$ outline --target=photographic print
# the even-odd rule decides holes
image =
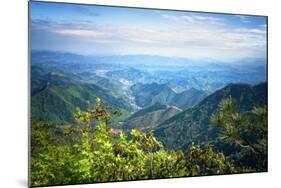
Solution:
[[[48,2],[29,1],[29,46],[30,110],[29,183],[31,187],[140,180],[262,172],[268,171],[268,129],[267,110],[268,106],[267,77],[267,17],[258,15],[245,15],[127,7]]]

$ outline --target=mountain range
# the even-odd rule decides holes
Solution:
[[[170,118],[165,121],[156,127],[155,127],[153,132],[158,139],[161,140],[165,147],[172,149],[185,149],[192,143],[200,144],[213,143],[217,136],[217,130],[214,126],[210,125],[210,119],[213,113],[218,112],[219,106],[218,106],[221,100],[230,97],[236,100],[240,112],[246,112],[250,111],[254,107],[263,106],[267,106],[267,83],[262,83],[257,85],[241,84],[230,84],[208,96],[204,99],[198,104],[193,107],[181,112]]]
[[[217,111],[217,106],[221,99],[231,96],[237,100],[242,111],[247,111],[249,107],[265,104],[267,90],[264,84],[251,86],[266,80],[266,70],[260,59],[247,60],[243,65],[238,63],[224,63],[212,61],[196,61],[191,59],[144,55],[104,56],[86,56],[68,53],[39,51],[32,51],[31,56],[31,116],[35,119],[56,124],[72,124],[76,122],[73,116],[77,108],[84,110],[94,107],[94,102],[97,97],[101,98],[105,105],[110,106],[115,109],[119,109],[124,112],[122,117],[115,122],[118,127],[122,126],[126,129],[138,128],[144,130],[152,130],[157,137],[169,148],[180,148],[185,147],[192,142],[198,143],[211,141],[215,134],[214,129],[209,126],[210,115]]]
[[[31,116],[36,119],[41,121],[50,122],[58,124],[66,124],[75,123],[74,114],[77,108],[80,108],[82,110],[86,110],[94,107],[94,102],[97,97],[102,98],[104,102],[104,105],[110,106],[116,109],[120,109],[125,113],[132,111],[131,105],[125,100],[121,98],[116,95],[110,90],[92,83],[85,82],[81,77],[69,73],[59,72],[46,72],[42,69],[37,67],[32,67],[31,76]]]
[[[135,97],[135,100],[137,105],[143,107],[148,107],[158,103],[162,104],[175,106],[182,109],[186,109],[196,104],[204,98],[207,94],[207,92],[193,88],[186,90],[182,92],[178,93],[170,86],[168,84],[164,84],[152,83],[150,84],[136,84],[131,87],[132,92]]]

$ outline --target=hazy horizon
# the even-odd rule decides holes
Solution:
[[[40,52],[47,53],[54,53],[65,54],[78,55],[87,58],[98,58],[119,57],[134,57],[138,56],[155,58],[155,57],[179,60],[186,61],[192,61],[192,63],[196,62],[202,64],[231,64],[237,64],[235,65],[244,64],[246,62],[251,64],[254,63],[258,65],[266,65],[267,61],[266,57],[248,58],[235,58],[226,60],[222,60],[207,58],[195,58],[185,57],[161,55],[145,54],[85,54],[77,52],[72,52],[66,51],[60,50],[62,51],[48,50],[38,50],[30,49],[31,53],[42,53]]]

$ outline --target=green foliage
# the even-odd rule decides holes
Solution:
[[[243,141],[242,137],[240,133],[240,126],[244,125],[245,119],[242,115],[241,113],[236,112],[237,110],[237,105],[234,99],[228,98],[229,99],[222,100],[220,104],[219,105],[219,113],[216,115],[212,115],[211,120],[212,123],[216,125],[220,128],[220,139],[223,139],[228,142],[234,142],[243,146]]]
[[[121,132],[117,134],[108,127],[112,119],[121,115],[119,112],[105,106],[100,98],[97,98],[95,108],[87,111],[80,111],[78,108],[74,116],[79,125],[63,126],[56,126],[36,121],[32,121],[31,139],[31,178],[32,186],[55,185],[100,182],[175,177],[233,173],[239,172],[264,171],[267,169],[267,112],[266,108],[256,107],[249,113],[241,113],[237,112],[238,105],[231,97],[221,101],[219,105],[219,112],[212,116],[211,120],[220,130],[219,140],[223,140],[224,144],[228,143],[237,146],[231,151],[235,153],[226,157],[224,153],[216,151],[212,146],[208,144],[202,147],[193,144],[189,146],[186,155],[181,151],[166,150],[161,143],[154,137],[152,132],[142,132],[133,128],[129,133]],[[97,126],[92,126],[94,122]]]
[[[237,109],[237,104],[234,99],[230,98],[226,99],[222,100],[219,106],[219,112],[211,117],[211,122],[219,128],[220,134],[219,139],[224,141],[224,143],[233,144],[237,147],[233,149],[233,151],[241,166],[247,169],[251,169],[254,171],[267,171],[267,111],[266,107],[255,107],[248,113],[239,113]]]
[[[173,151],[166,151],[160,142],[156,140],[152,133],[146,133],[133,129],[128,137],[123,131],[118,135],[114,134],[107,126],[108,121],[115,115],[120,115],[115,111],[109,112],[106,107],[102,105],[101,99],[97,99],[95,109],[83,112],[79,110],[75,113],[75,119],[79,122],[79,126],[56,127],[34,121],[32,124],[32,162],[31,167],[32,171],[31,178],[32,186],[53,185],[98,182],[128,180],[144,179],[185,176],[185,162],[184,155],[181,151],[177,152]],[[99,124],[95,127],[91,126],[91,122],[95,120]],[[62,130],[63,135],[57,135]]]
[[[177,177],[186,176],[186,170],[184,153],[181,151],[168,151],[162,148],[158,151],[154,153],[151,154],[151,159],[150,157],[151,163],[150,162],[151,168],[151,170],[149,178],[158,178]]]
[[[188,171],[188,175],[191,176],[206,175],[223,174],[232,173],[236,172],[234,167],[231,163],[227,161],[223,153],[219,152],[220,153],[214,152],[211,146],[212,145],[206,145],[202,150],[199,145],[193,145],[189,148],[187,157],[186,164]]]
[[[35,185],[55,184],[59,184],[63,182],[68,181],[69,177],[61,173],[63,171],[67,171],[67,163],[71,158],[70,152],[70,148],[64,146],[63,142],[60,138],[60,134],[55,132],[59,131],[54,127],[48,124],[41,124],[43,123],[32,121],[31,138],[31,167],[32,171],[31,178],[32,185],[37,186]]]

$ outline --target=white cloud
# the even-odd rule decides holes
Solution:
[[[80,37],[84,37],[88,38],[88,37],[92,38],[93,37],[97,37],[103,34],[96,31],[91,30],[75,29],[57,29],[59,30],[55,30],[54,32],[62,35],[75,36]]]
[[[244,29],[244,28],[233,30],[221,30],[201,28],[202,29],[197,28],[192,30],[155,30],[139,28],[123,27],[115,28],[108,27],[102,28],[94,30],[84,30],[78,29],[57,30],[56,32],[62,35],[81,38],[83,40],[91,41],[97,43],[104,43],[111,44],[117,48],[120,46],[125,46],[132,49],[138,49],[149,54],[154,54],[178,56],[191,56],[194,58],[226,58],[227,55],[230,58],[240,56],[242,57],[256,55],[254,52],[261,48],[265,48],[265,34],[263,30],[253,29]],[[138,54],[138,51],[133,52]]]
[[[237,15],[235,16],[237,17],[241,20],[240,21],[246,24],[251,23],[250,18],[249,20],[249,16]]]
[[[183,22],[187,25],[175,24],[180,26],[170,27],[143,27],[136,25],[132,26],[87,24],[79,25],[65,25],[57,24],[47,27],[49,31],[63,38],[75,38],[79,41],[80,45],[87,44],[87,46],[91,45],[94,47],[89,49],[89,53],[95,53],[97,44],[99,48],[104,50],[104,53],[110,53],[114,51],[115,53],[128,54],[152,54],[170,56],[177,56],[195,58],[229,59],[233,58],[256,57],[264,56],[266,48],[266,31],[264,27],[248,28],[241,27],[232,29],[223,25],[225,20],[216,17],[194,16],[177,16],[166,14],[161,16],[171,21],[181,23]],[[206,23],[214,23],[216,27],[213,26]]]
[[[264,29],[258,29],[260,28],[256,29],[258,28],[253,29],[245,28],[241,28],[234,30],[237,32],[247,33],[252,34],[266,34],[266,30]]]
[[[170,21],[178,22],[182,24],[206,24],[206,21],[208,24],[219,25],[224,25],[224,19],[215,17],[207,16],[189,15],[179,15],[163,14],[162,17],[163,18]]]

